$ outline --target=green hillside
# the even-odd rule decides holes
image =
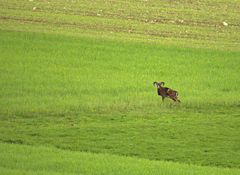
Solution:
[[[0,168],[1,174],[19,174],[34,175],[32,174],[56,175],[71,174],[69,175],[80,174],[92,175],[109,174],[119,175],[123,174],[136,175],[142,174],[147,175],[153,174],[160,175],[209,175],[207,174],[216,175],[236,175],[240,173],[239,169],[218,168],[206,167],[202,167],[191,165],[186,165],[172,162],[154,161],[147,160],[106,154],[99,154],[79,152],[74,152],[44,147],[37,147],[23,146],[11,144],[0,144],[0,148],[3,152],[0,156],[2,162]]]
[[[0,0],[0,152],[5,153],[0,155],[0,173],[9,174],[116,174],[115,168],[119,174],[167,174],[239,174],[240,162],[240,87],[240,56],[240,1],[217,0],[211,1],[205,0],[191,1],[187,0],[169,1],[146,0],[140,1],[89,1],[67,0],[52,1],[44,0],[8,1]],[[166,86],[178,91],[182,103],[176,104],[168,98],[163,104],[153,85],[153,81],[164,81]],[[47,154],[52,156],[48,163]]]

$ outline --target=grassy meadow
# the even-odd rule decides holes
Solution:
[[[239,88],[240,62],[240,29],[239,16],[240,1],[216,0],[212,1],[204,0],[194,2],[185,0],[171,2],[163,1],[84,1],[71,0],[47,1],[10,1],[0,0],[0,152],[0,174],[47,174],[165,174],[240,174],[240,92]],[[168,87],[178,90],[182,104],[175,104],[168,98],[163,105],[153,85],[153,81],[164,81]],[[229,26],[222,25],[225,20]]]
[[[0,157],[3,162],[0,168],[2,174],[8,175],[9,174],[24,174],[28,175],[37,174],[42,174],[46,175],[51,174],[57,175],[68,174],[72,175],[77,174],[92,174],[96,175],[105,174],[111,174],[116,175],[127,174],[136,175],[143,174],[150,175],[154,174],[159,175],[209,175],[207,174],[216,175],[236,175],[240,173],[239,169],[222,168],[202,167],[194,165],[187,165],[171,162],[157,161],[121,156],[106,154],[98,154],[82,152],[73,152],[65,150],[61,150],[50,147],[37,147],[14,145],[0,143],[0,147],[3,152]]]

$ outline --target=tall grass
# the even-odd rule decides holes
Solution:
[[[33,1],[1,0],[0,5],[0,141],[1,148],[0,172],[12,174],[34,173],[39,174],[67,174],[72,173],[101,174],[116,174],[112,167],[119,169],[119,174],[159,174],[159,166],[163,174],[199,174],[238,173],[238,171],[219,168],[215,169],[176,164],[138,159],[139,158],[180,162],[190,164],[236,168],[240,168],[239,130],[240,96],[239,25],[239,14],[240,6],[238,1],[221,0],[181,1],[74,1],[59,0],[55,1]],[[173,88],[179,92],[182,104],[175,104],[169,99],[162,103],[153,85],[153,81],[165,81],[167,87]],[[48,148],[35,148],[8,144],[20,144],[53,146],[58,148],[75,151],[84,151],[93,153],[75,153]],[[58,154],[74,158],[56,161]],[[107,154],[132,156],[136,158],[115,157]],[[50,155],[54,158],[49,161],[42,156]],[[80,157],[84,162],[76,160]],[[115,163],[122,160],[123,164]],[[96,156],[93,152],[102,154]],[[31,154],[21,158],[26,153]],[[112,162],[109,168],[107,162]],[[82,168],[75,168],[76,164]]]
[[[102,40],[91,40],[83,38],[73,39],[75,38],[56,37],[48,35],[41,35],[22,33],[11,33],[2,31],[1,34],[1,82],[1,112],[5,113],[26,112],[54,111],[75,110],[105,110],[109,112],[113,110],[133,110],[138,109],[144,112],[145,106],[148,110],[154,111],[159,108],[159,99],[156,94],[156,90],[151,83],[158,80],[165,81],[167,86],[179,91],[181,98],[183,102],[181,107],[186,107],[205,106],[211,108],[215,105],[220,106],[239,106],[239,69],[238,52],[219,52],[203,50],[184,49],[159,45],[136,44],[113,42]]]
[[[1,31],[1,45],[0,104],[1,125],[0,130],[0,141],[10,143],[19,143],[35,145],[53,145],[59,148],[80,151],[86,151],[108,153],[141,157],[150,159],[167,160],[205,165],[209,165],[229,167],[239,167],[239,104],[239,91],[238,87],[239,63],[238,57],[239,52],[228,51],[224,52],[211,50],[183,48],[141,43],[112,41],[98,39],[78,38],[47,34]],[[156,89],[151,83],[157,80],[165,81],[167,86],[179,91],[182,103],[178,105],[172,104],[169,99],[164,105],[156,93]]]
[[[0,149],[2,152],[0,156],[1,161],[0,166],[0,170],[1,174],[40,174],[48,175],[52,174],[56,175],[69,174],[83,174],[87,175],[89,174],[93,175],[106,174],[123,175],[121,174],[138,175],[142,174],[146,175],[150,174],[165,175],[210,175],[236,175],[240,173],[238,169],[217,168],[209,167],[203,167],[191,165],[160,161],[152,161],[144,159],[140,159],[123,156],[117,156],[106,154],[98,154],[66,151],[45,147],[34,147],[0,143]]]

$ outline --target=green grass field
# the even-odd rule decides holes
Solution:
[[[240,162],[240,79],[240,26],[239,20],[240,1],[216,0],[212,1],[204,0],[194,2],[185,0],[171,2],[163,1],[87,1],[14,1],[10,1],[0,0],[0,152],[0,173],[5,174],[146,174],[218,174],[239,174]],[[175,104],[169,99],[163,104],[156,91],[152,81],[165,81],[166,86],[178,90],[182,104]],[[225,20],[229,26],[222,25]]]
[[[1,173],[5,175],[12,174],[45,174],[43,175],[52,174],[56,175],[69,174],[71,175],[76,174],[95,174],[93,175],[108,174],[118,175],[125,174],[137,175],[141,174],[150,175],[154,174],[159,175],[209,175],[207,174],[216,175],[236,175],[240,173],[240,169],[219,168],[203,167],[192,165],[186,165],[177,163],[160,161],[150,161],[152,160],[134,158],[123,156],[119,156],[107,154],[99,154],[80,152],[74,152],[56,149],[57,148],[35,147],[4,144],[0,143],[0,147],[3,152],[1,153],[0,157],[2,161],[0,169]]]

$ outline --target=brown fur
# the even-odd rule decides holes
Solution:
[[[168,97],[174,101],[177,102],[181,102],[178,98],[178,92],[169,88],[161,86],[164,85],[164,82],[158,82],[160,83],[156,82],[155,82],[152,84],[157,85],[157,91],[158,95],[162,97],[162,101],[164,102],[164,100],[167,96]]]

